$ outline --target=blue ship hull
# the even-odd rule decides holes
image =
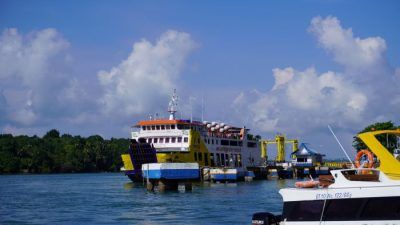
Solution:
[[[143,170],[141,175],[145,178],[154,179],[173,179],[177,180],[184,179],[199,179],[199,170],[197,169],[163,169],[159,170]]]

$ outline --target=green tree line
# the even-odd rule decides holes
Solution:
[[[30,137],[25,135],[15,136],[8,134],[4,134],[0,135],[0,173],[18,173],[22,172],[33,173],[57,173],[80,172],[91,172],[118,171],[122,165],[120,154],[126,151],[129,145],[129,139],[119,138],[113,138],[106,140],[97,134],[89,137],[74,136],[67,134],[60,135],[58,131],[54,129],[48,132],[42,137],[34,136]]]

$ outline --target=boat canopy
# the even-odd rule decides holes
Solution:
[[[374,131],[362,133],[358,135],[358,136],[371,151],[377,156],[380,161],[380,167],[379,169],[393,179],[400,179],[400,163],[389,151],[386,147],[384,147],[376,137],[376,135],[385,134],[390,134],[400,136],[400,129],[396,130],[388,130]]]

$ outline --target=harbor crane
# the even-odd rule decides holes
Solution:
[[[261,157],[267,161],[268,157],[267,152],[267,146],[270,144],[276,144],[277,148],[277,151],[276,162],[284,162],[285,158],[286,144],[292,144],[292,148],[293,152],[297,150],[298,148],[298,140],[296,139],[290,139],[286,140],[285,136],[281,134],[277,134],[279,135],[276,135],[275,140],[261,140]]]

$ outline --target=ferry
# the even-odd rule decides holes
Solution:
[[[292,225],[303,224],[350,225],[382,225],[387,224],[396,225],[400,225],[400,162],[377,140],[376,135],[388,134],[400,136],[400,130],[387,130],[383,131],[375,131],[359,134],[358,136],[375,155],[380,160],[380,167],[377,169],[360,167],[351,169],[332,170],[330,176],[324,175],[317,181],[313,180],[295,183],[297,188],[283,188],[279,192],[283,198],[283,210],[282,215],[276,216],[267,212],[263,212],[254,214],[252,220],[252,225],[261,224],[269,224]],[[372,163],[366,163],[372,167]]]
[[[198,163],[200,167],[236,168],[240,170],[247,170],[247,168],[261,166],[263,162],[261,155],[260,137],[251,134],[248,128],[229,125],[223,122],[216,122],[200,121],[189,119],[180,119],[176,118],[178,103],[178,97],[175,89],[168,106],[169,118],[162,119],[154,118],[140,121],[132,127],[131,134],[131,138],[132,142],[150,145],[156,150],[157,163]],[[127,154],[121,155],[124,160],[125,174],[131,173],[134,169],[129,163],[129,156],[133,162],[135,159]]]

